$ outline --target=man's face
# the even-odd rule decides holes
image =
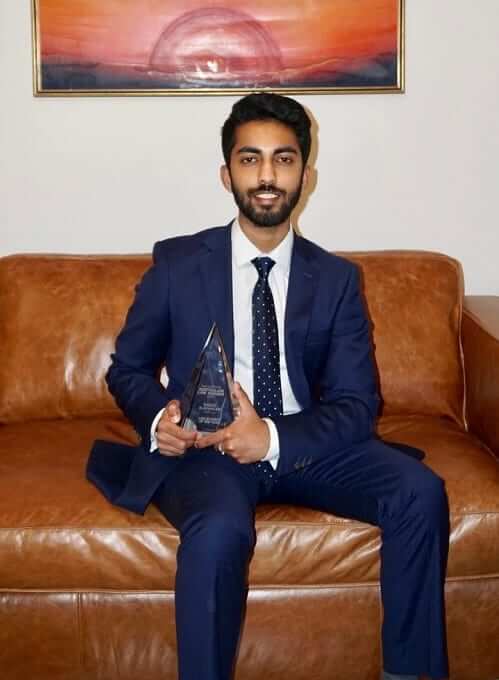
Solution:
[[[222,167],[222,179],[225,186],[233,195],[240,212],[240,218],[246,218],[254,227],[275,227],[287,223],[292,211],[298,202],[303,188],[308,180],[309,168],[304,168],[299,145],[295,133],[291,129],[275,120],[247,122],[237,128],[235,144],[230,157],[230,168]]]

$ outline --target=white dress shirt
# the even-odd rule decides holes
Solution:
[[[279,356],[283,409],[284,416],[301,410],[290,385],[285,356],[285,343],[284,326],[285,312],[294,234],[291,227],[282,242],[271,252],[263,253],[247,238],[236,219],[231,226],[232,254],[233,316],[234,332],[234,379],[239,382],[253,403],[252,309],[252,294],[258,278],[257,270],[251,261],[256,257],[269,256],[275,263],[270,272],[268,281],[273,296],[278,329],[279,347]],[[279,443],[277,430],[271,419],[265,418],[270,434],[270,447],[263,460],[269,461],[276,470],[279,458]],[[157,425],[165,409],[163,409],[156,415],[151,428],[151,452],[157,448],[155,434]]]
[[[285,415],[297,412],[301,410],[292,390],[289,380],[285,355],[284,321],[294,234],[291,227],[282,242],[271,252],[263,253],[246,237],[236,219],[232,226],[232,264],[234,343],[234,379],[240,383],[252,402],[254,401],[253,386],[252,321],[252,294],[259,275],[251,260],[264,256],[276,261],[270,272],[268,281],[273,297],[278,329],[279,347],[279,356],[283,409]],[[264,460],[269,461],[275,469],[279,458],[279,443],[277,430],[271,419],[265,418],[270,430],[270,446]]]

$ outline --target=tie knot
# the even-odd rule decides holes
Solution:
[[[256,269],[258,273],[260,278],[266,279],[275,263],[275,261],[268,257],[259,257],[253,259],[252,262]]]

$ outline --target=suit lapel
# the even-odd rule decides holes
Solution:
[[[301,358],[303,354],[305,341],[309,327],[313,303],[319,278],[319,272],[313,256],[309,253],[306,241],[295,234],[291,263],[285,317],[285,350],[289,379],[295,393],[300,402],[303,380],[303,372]]]
[[[303,373],[301,359],[309,326],[312,308],[319,277],[319,273],[314,257],[309,251],[306,240],[296,235],[292,253],[285,316],[285,350],[289,379],[297,397],[302,393]],[[211,320],[216,322],[221,334],[231,370],[234,371],[234,339],[233,316],[232,271],[231,224],[224,229],[209,233],[204,242],[204,250],[200,259],[200,270],[203,289]]]
[[[222,338],[230,367],[232,372],[234,371],[234,340],[233,317],[232,284],[231,224],[224,229],[208,234],[204,242],[205,251],[200,258],[200,266],[203,288],[212,322],[216,322]]]

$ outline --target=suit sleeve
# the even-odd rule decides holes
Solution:
[[[318,459],[370,438],[374,433],[379,401],[370,327],[360,289],[358,270],[352,266],[344,284],[343,292],[332,321],[330,339],[325,363],[317,389],[318,395],[312,405],[298,413],[273,419],[278,430],[280,446],[279,474],[287,474],[303,467]]]
[[[115,400],[141,437],[147,452],[150,447],[150,428],[155,416],[166,404],[170,397],[159,381],[159,372],[164,359],[170,331],[169,305],[168,265],[166,259],[159,261],[154,256],[154,264],[145,274],[137,287],[134,300],[128,312],[124,326],[116,340],[115,352],[111,356],[112,362],[106,376],[108,387]]]

